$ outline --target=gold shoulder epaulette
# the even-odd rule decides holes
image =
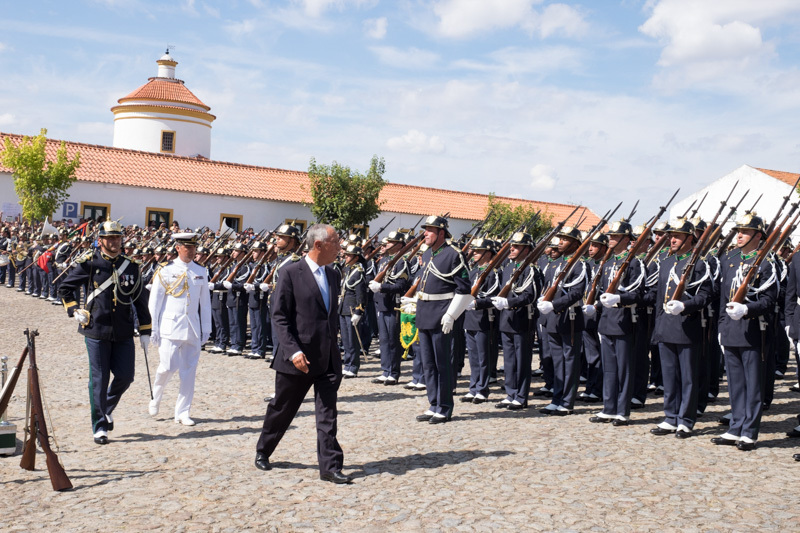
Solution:
[[[75,261],[77,263],[82,263],[86,261],[93,256],[93,251],[90,249],[80,255]]]
[[[292,253],[291,260],[293,262],[299,261],[302,257],[299,255],[295,253]]]

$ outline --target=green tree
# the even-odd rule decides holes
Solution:
[[[494,193],[489,193],[488,204],[485,211],[489,216],[486,224],[486,228],[493,227],[494,235],[501,238],[509,236],[511,232],[516,230],[524,223],[529,223],[532,219],[537,210],[532,204],[523,204],[513,207],[510,203],[499,201]],[[535,240],[539,238],[552,228],[552,214],[543,212],[532,226],[528,226],[526,231],[532,235]],[[505,230],[502,235],[498,233]]]
[[[75,180],[75,172],[80,163],[80,154],[76,153],[74,159],[68,160],[66,146],[62,140],[54,161],[48,160],[46,154],[46,129],[41,129],[40,134],[32,138],[25,136],[17,146],[8,136],[5,140],[4,149],[0,154],[0,161],[12,171],[16,193],[21,202],[23,218],[31,222],[51,216],[57,208],[68,196],[67,192]]]
[[[310,161],[308,172],[310,183],[310,192],[313,203],[310,207],[312,213],[319,222],[331,224],[339,230],[348,230],[357,225],[365,225],[381,213],[379,195],[386,182],[383,178],[385,163],[383,159],[373,155],[369,169],[365,175],[334,162],[330,165],[317,164],[313,157]]]

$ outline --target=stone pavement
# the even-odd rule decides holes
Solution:
[[[578,405],[573,416],[548,419],[537,412],[545,401],[532,401],[533,408],[520,412],[497,411],[492,404],[457,404],[452,422],[437,426],[414,422],[414,416],[427,408],[424,393],[370,384],[380,369],[376,358],[364,362],[358,378],[342,382],[339,399],[339,438],[345,453],[345,470],[356,477],[352,486],[337,486],[318,480],[312,399],[308,399],[273,456],[274,470],[265,473],[254,468],[255,445],[275,375],[263,361],[206,354],[201,357],[192,414],[196,427],[175,425],[170,414],[177,394],[177,375],[167,388],[160,415],[154,419],[147,414],[148,393],[144,359],[137,345],[137,377],[115,413],[116,428],[107,447],[93,444],[88,411],[88,368],[83,340],[63,309],[4,288],[0,288],[0,355],[9,355],[12,368],[25,345],[24,328],[38,328],[38,365],[61,461],[76,488],[63,494],[52,491],[42,453],[37,454],[37,471],[19,469],[19,456],[0,457],[3,508],[0,512],[0,531],[23,531],[44,526],[53,531],[104,531],[156,529],[172,531],[514,531],[799,531],[798,463],[791,460],[800,443],[783,435],[797,424],[794,417],[800,410],[800,395],[788,391],[789,380],[779,381],[775,402],[765,417],[757,450],[750,453],[712,445],[708,438],[724,432],[715,420],[726,410],[726,393],[697,424],[698,436],[685,440],[652,436],[648,429],[661,420],[659,400],[651,400],[643,411],[633,411],[633,425],[619,428],[587,422],[598,407]],[[21,440],[27,379],[24,373],[9,407],[9,420],[17,425]],[[410,363],[404,363],[403,383],[410,378]],[[153,373],[157,363],[154,348],[149,362]],[[502,399],[498,388],[493,388],[493,400]]]

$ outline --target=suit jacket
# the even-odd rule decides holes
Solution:
[[[303,374],[290,360],[296,352],[303,352],[309,362],[309,376],[317,376],[326,372],[331,364],[335,374],[342,375],[342,361],[337,342],[339,320],[338,322],[337,305],[341,282],[339,274],[329,266],[324,267],[329,287],[330,309],[326,311],[321,293],[308,263],[305,258],[281,267],[280,276],[271,298],[272,318],[275,328],[273,335],[278,334],[279,346],[271,365],[276,371],[291,374]]]
[[[209,338],[211,327],[210,291],[208,285],[207,270],[193,261],[185,266],[181,261],[175,260],[160,268],[154,276],[148,306],[153,322],[152,333],[168,340],[186,340],[193,338],[204,342]],[[172,287],[172,294],[167,294],[167,287]]]

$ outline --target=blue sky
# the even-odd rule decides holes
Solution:
[[[212,159],[305,171],[312,156],[324,164],[335,160],[364,171],[374,153],[385,158],[389,181],[558,202],[583,203],[602,213],[621,199],[630,205],[640,197],[643,218],[679,185],[684,196],[744,164],[786,171],[800,171],[796,126],[800,102],[800,74],[797,67],[800,2],[792,0],[732,0],[704,2],[685,0],[551,2],[540,0],[256,0],[151,2],[143,0],[34,1],[6,3],[0,19],[0,131],[33,135],[46,126],[50,137],[106,145],[113,142],[112,104],[156,74],[156,61],[171,44],[179,78],[217,115],[212,132]]]

